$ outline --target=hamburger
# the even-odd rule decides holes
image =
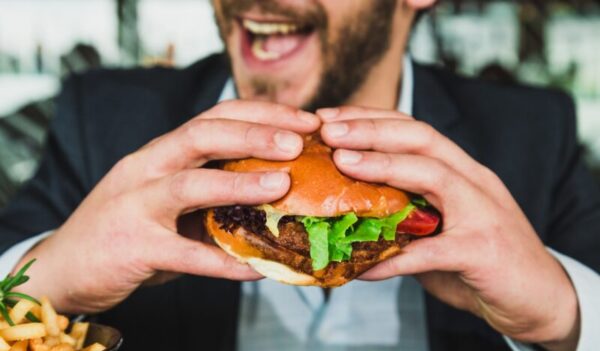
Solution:
[[[284,171],[290,173],[291,183],[289,191],[283,198],[273,203],[259,206],[233,206],[210,209],[205,216],[206,229],[217,245],[240,261],[248,264],[264,276],[292,285],[314,285],[328,288],[340,286],[350,281],[378,263],[401,253],[403,247],[418,238],[436,233],[440,220],[439,214],[422,198],[388,186],[354,180],[340,173],[332,160],[332,149],[322,143],[317,135],[305,137],[304,149],[296,160],[283,162],[249,159],[226,162],[223,167],[226,171],[245,172],[261,172]]]

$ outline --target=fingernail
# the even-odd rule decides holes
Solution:
[[[347,134],[349,130],[349,128],[348,124],[344,123],[332,123],[324,125],[325,132],[330,136],[336,138],[341,137]]]
[[[359,152],[347,150],[339,150],[338,153],[338,160],[341,164],[348,165],[354,165],[359,163],[362,159],[363,155]]]
[[[318,116],[317,118],[314,114],[304,111],[298,111],[297,116],[299,119],[308,124],[313,125],[317,124],[318,120]]]
[[[324,119],[327,120],[331,120],[335,118],[339,115],[340,111],[339,108],[324,108],[316,111],[316,113]]]
[[[278,148],[282,151],[289,153],[296,151],[301,143],[301,140],[299,136],[293,133],[289,132],[282,131],[278,131],[274,136],[274,140]]]
[[[276,173],[268,173],[263,175],[260,179],[260,186],[266,189],[271,190],[279,189],[283,184],[285,180],[286,175],[283,173],[278,172]]]

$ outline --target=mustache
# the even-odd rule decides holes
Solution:
[[[253,9],[258,9],[258,11],[264,14],[279,16],[286,18],[301,26],[316,28],[327,28],[327,17],[326,12],[320,3],[312,1],[306,1],[306,3],[311,3],[307,6],[299,7],[290,6],[283,4],[276,0],[263,0],[259,1],[253,0],[221,0],[223,19],[229,23],[240,18],[245,13]]]

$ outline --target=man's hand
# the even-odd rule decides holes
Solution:
[[[561,266],[548,252],[523,213],[503,183],[492,171],[473,160],[461,148],[426,124],[398,112],[346,107],[336,109],[326,109],[316,112],[324,121],[322,136],[325,142],[338,150],[334,154],[335,163],[342,172],[354,178],[381,183],[421,194],[444,215],[444,227],[440,236],[415,241],[405,248],[404,253],[380,264],[365,274],[364,279],[377,280],[399,275],[415,275],[427,291],[448,304],[460,309],[467,310],[484,319],[500,333],[521,341],[541,344],[547,348],[559,350],[574,350],[577,344],[579,329],[578,301],[573,286]]]
[[[289,160],[298,156],[302,149],[302,138],[297,134],[315,132],[321,123],[316,116],[286,106],[257,102],[231,101],[223,103],[200,115],[174,131],[158,138],[123,159],[106,175],[66,222],[52,235],[30,251],[22,262],[34,257],[39,260],[28,273],[32,279],[21,289],[35,296],[48,295],[58,309],[63,312],[95,312],[107,309],[120,302],[139,286],[148,281],[161,282],[179,273],[243,280],[260,279],[259,275],[248,267],[239,263],[217,247],[201,242],[201,235],[191,238],[182,236],[182,222],[187,222],[199,229],[185,232],[199,232],[202,218],[185,216],[203,208],[234,204],[256,204],[272,202],[286,194],[290,183],[287,173],[232,173],[219,170],[200,168],[210,160],[255,157],[273,160]]]

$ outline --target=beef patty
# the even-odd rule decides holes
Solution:
[[[228,207],[214,208],[214,214],[215,220],[220,224],[220,228],[230,233],[234,233],[237,228],[244,228],[248,235],[258,236],[261,241],[266,241],[275,247],[281,247],[294,252],[309,259],[310,257],[310,243],[303,223],[297,221],[295,216],[286,216],[282,217],[278,225],[279,233],[278,237],[272,234],[266,226],[266,215],[264,211],[252,207],[244,206],[232,206]],[[395,241],[387,241],[382,238],[377,242],[360,242],[352,244],[353,250],[350,262],[357,262],[368,261],[376,258],[380,252],[384,251],[394,245],[404,247],[416,237],[406,234],[398,234]]]

